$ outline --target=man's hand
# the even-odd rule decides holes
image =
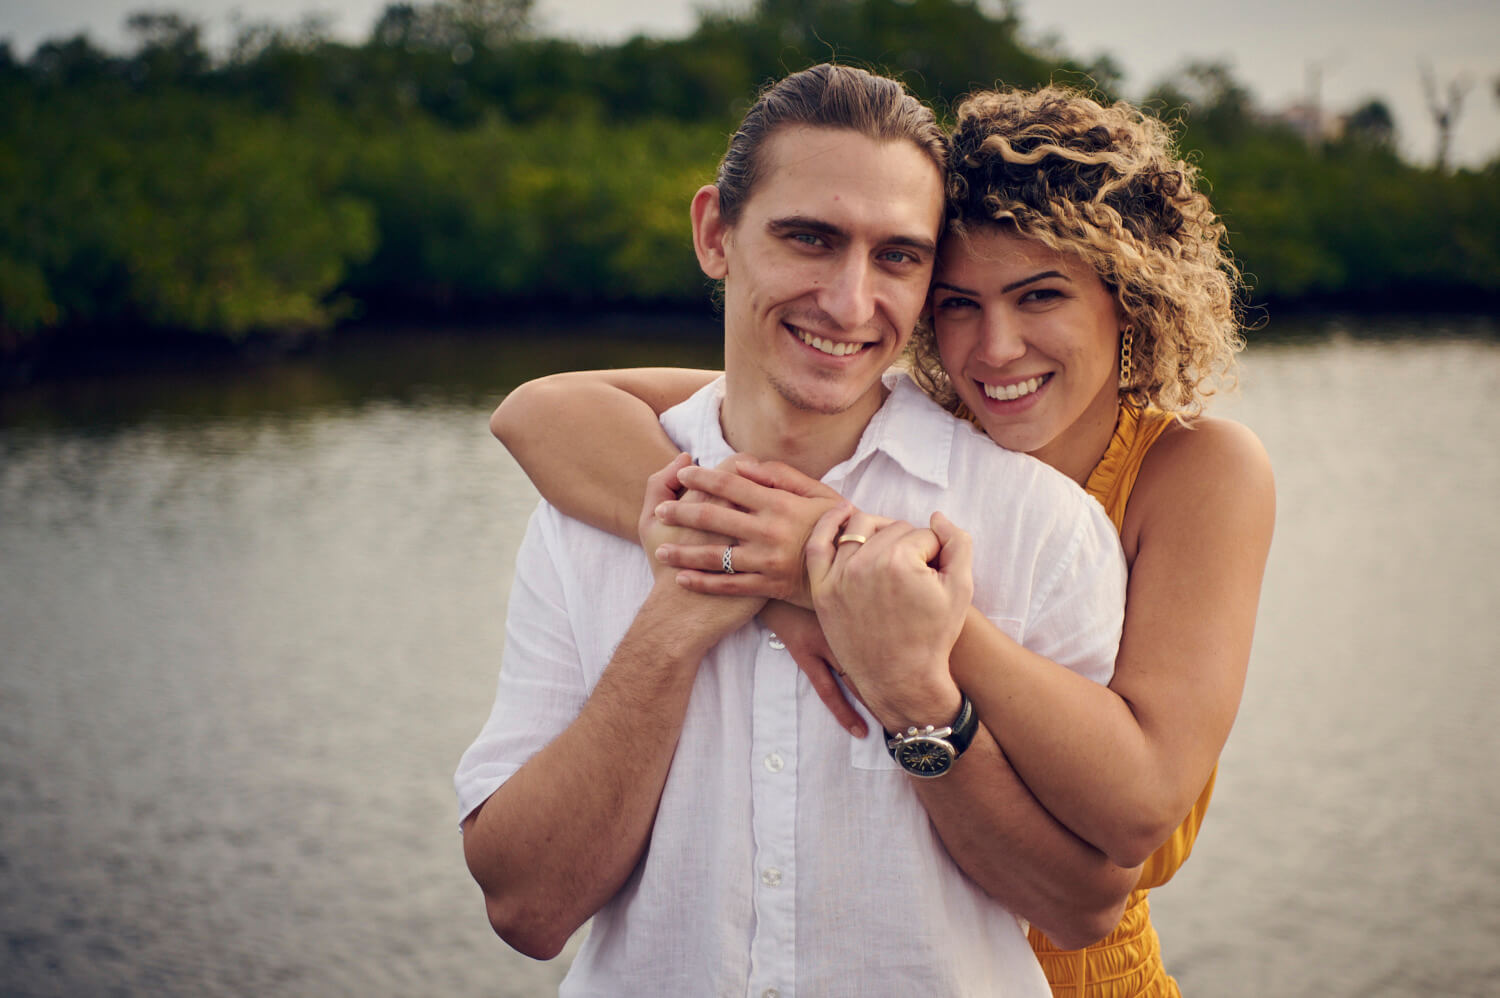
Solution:
[[[973,593],[970,538],[939,513],[933,513],[930,529],[837,510],[821,517],[807,543],[807,562],[814,605],[830,646],[873,714],[890,730],[913,724],[944,723],[957,712],[962,697],[949,674],[948,657],[961,630]]]

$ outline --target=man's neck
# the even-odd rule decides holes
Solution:
[[[758,392],[735,392],[732,383],[725,393],[720,415],[721,427],[726,443],[737,452],[750,454],[760,459],[781,461],[816,479],[821,479],[832,468],[852,456],[869,421],[879,409],[887,393],[882,385],[848,410],[833,414],[797,409],[772,390]]]

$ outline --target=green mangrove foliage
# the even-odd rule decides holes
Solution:
[[[126,334],[151,327],[237,339],[259,330],[306,331],[390,308],[439,314],[519,306],[688,305],[708,298],[688,240],[687,207],[692,190],[709,179],[730,130],[762,82],[830,57],[898,75],[942,111],[974,87],[1065,80],[1115,94],[1120,74],[1107,57],[1086,64],[1026,42],[1013,7],[968,0],[761,0],[744,14],[705,13],[691,36],[598,46],[545,37],[534,30],[530,0],[443,0],[389,6],[362,45],[333,42],[315,19],[290,28],[247,24],[223,56],[206,52],[198,25],[172,12],[133,15],[134,53],[109,55],[82,37],[46,42],[24,61],[0,42],[0,354],[70,326]],[[1394,123],[1377,100],[1349,114],[1343,139],[1313,144],[1264,116],[1226,71],[1212,65],[1190,67],[1153,93],[1152,104],[1184,125],[1183,141],[1208,176],[1257,299],[1489,299],[1500,293],[1500,162],[1451,174],[1406,163],[1394,154]]]

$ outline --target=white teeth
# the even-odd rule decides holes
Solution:
[[[1010,401],[1030,394],[1036,391],[1047,378],[1043,376],[1029,379],[1025,381],[1004,386],[995,386],[982,383],[984,393],[992,399]]]
[[[843,356],[855,353],[862,349],[865,344],[859,343],[844,343],[827,340],[796,329],[796,334],[801,341],[819,351],[835,356]]]

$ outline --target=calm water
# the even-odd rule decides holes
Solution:
[[[461,859],[449,774],[489,709],[514,546],[536,494],[484,428],[488,409],[508,385],[550,368],[636,362],[715,364],[713,350],[675,343],[570,345],[543,334],[501,342],[451,337],[398,341],[240,374],[137,378],[0,397],[0,991],[7,995],[441,995],[523,998],[553,993],[565,967],[519,958],[491,935]],[[1215,408],[1255,427],[1276,460],[1280,513],[1247,693],[1195,859],[1153,902],[1168,961],[1190,996],[1500,995],[1500,725],[1500,605],[1495,494],[1500,493],[1500,325],[1468,322],[1440,341],[1350,338],[1333,322],[1314,344],[1258,346],[1245,359],[1241,396]]]

